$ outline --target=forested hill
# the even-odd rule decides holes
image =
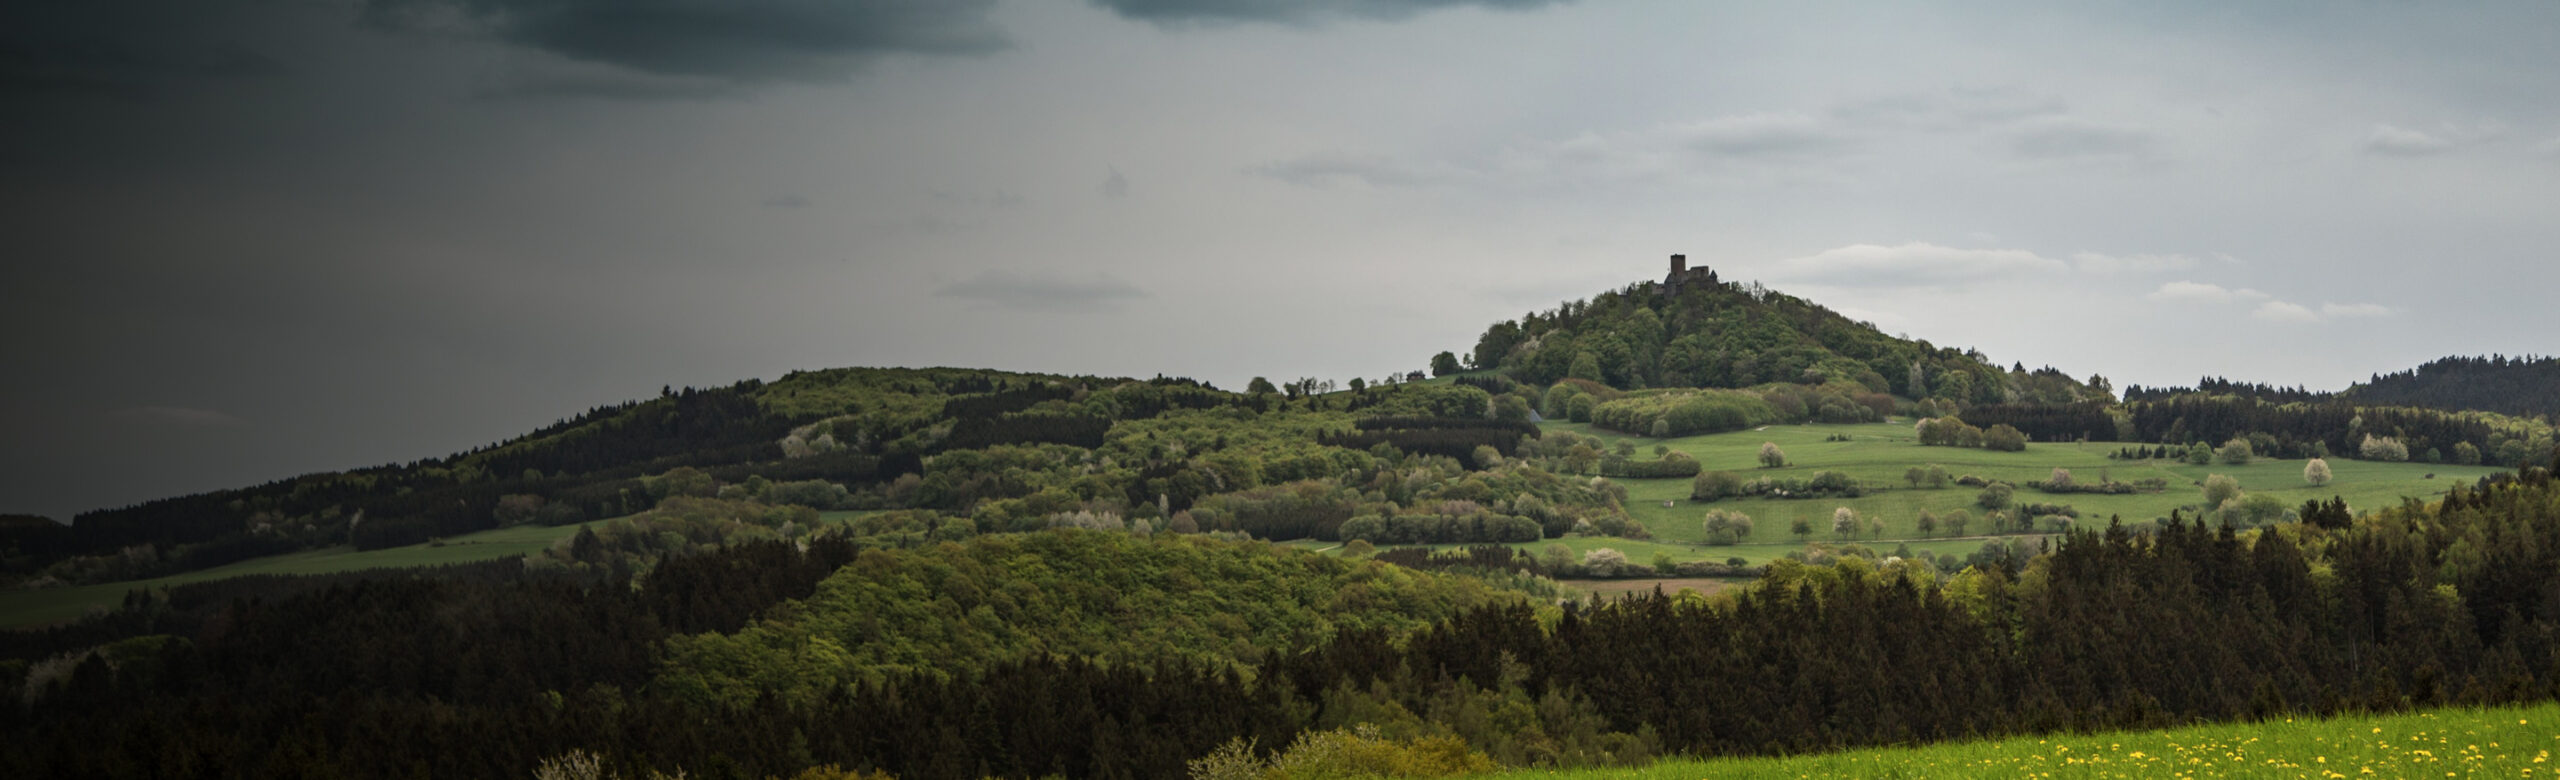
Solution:
[[[1591,380],[1621,389],[1681,387],[1736,388],[1775,383],[1862,387],[1869,392],[1919,399],[1943,399],[1964,405],[2002,403],[2067,403],[2110,398],[2111,390],[2102,376],[2083,383],[2051,367],[2029,370],[2021,363],[2003,370],[1979,352],[1897,338],[1808,301],[1753,284],[1721,283],[1707,277],[1682,284],[1668,295],[1662,283],[1646,282],[1490,326],[1471,352],[1476,368],[1501,369],[1522,383],[1541,386],[1568,378]]]
[[[2414,406],[2453,410],[2479,410],[2518,416],[2560,417],[2560,358],[2501,356],[2478,357],[2455,356],[2432,361],[2414,369],[2378,375],[2345,391],[2340,396],[2357,404],[2383,406]]]

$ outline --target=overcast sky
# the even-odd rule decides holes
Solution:
[[[499,440],[595,405],[806,368],[939,365],[1212,380],[1377,377],[1471,345],[1486,324],[1662,274],[1668,253],[1807,297],[1893,332],[2128,385],[2186,383],[2207,374],[2326,389],[2449,354],[2550,353],[2560,209],[2560,3],[1833,4],[1490,0],[83,0],[0,6],[0,372],[0,509],[53,515],[318,471],[435,456]]]

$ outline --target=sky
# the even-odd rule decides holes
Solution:
[[[2326,390],[2451,354],[2550,354],[2560,189],[2560,3],[1762,3],[1481,0],[85,0],[0,6],[0,510],[52,516],[311,473],[438,456],[505,439],[598,405],[819,367],[937,365],[1212,380],[1379,377],[1470,346],[1487,324],[1662,275],[1670,254],[1817,301],[1890,332],[2126,385],[2186,384],[2205,374]]]

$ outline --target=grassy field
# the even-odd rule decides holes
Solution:
[[[370,569],[422,567],[487,560],[538,551],[558,539],[574,534],[578,526],[522,526],[457,536],[434,543],[367,551],[345,546],[273,556],[159,578],[54,589],[0,591],[0,629],[51,624],[76,619],[91,609],[114,608],[130,590],[164,587],[248,575],[277,574],[319,574]]]
[[[0,591],[0,629],[48,625],[76,619],[92,609],[113,609],[131,590],[172,586],[240,576],[271,574],[324,574],[373,569],[414,568],[483,561],[538,551],[577,532],[578,525],[550,527],[528,526],[483,531],[412,546],[362,551],[345,546],[267,557],[159,578],[54,589]],[[822,523],[833,524],[876,512],[868,511],[822,511]]]
[[[1668,761],[1648,767],[1574,771],[1524,770],[1475,777],[1505,780],[1553,780],[1743,778],[1821,778],[1846,777],[1943,778],[2012,777],[2053,778],[2289,778],[2550,777],[2560,768],[2551,751],[2560,748],[2560,704],[2548,703],[2524,708],[2448,709],[2422,713],[2197,726],[2164,731],[2107,733],[1956,743],[1917,748],[1872,749],[1793,757]]]
[[[2086,522],[2102,526],[2111,515],[2135,523],[2201,504],[2200,482],[2209,474],[2230,474],[2247,492],[2273,494],[2290,505],[2339,495],[2360,512],[2395,504],[2404,496],[2426,498],[2441,494],[2452,482],[2474,480],[2499,469],[2442,464],[2386,463],[2331,458],[2334,480],[2317,488],[2302,481],[2303,460],[2261,459],[2245,466],[2193,466],[2167,460],[2119,461],[2107,459],[2121,444],[2030,443],[2022,453],[1918,445],[1909,423],[1771,426],[1758,430],[1657,440],[1596,429],[1586,424],[1548,422],[1544,428],[1634,443],[1643,459],[1659,444],[1696,456],[1707,470],[1731,471],[1747,480],[1761,475],[1804,480],[1819,471],[1840,470],[1868,488],[1886,488],[1855,499],[1728,499],[1708,505],[1689,501],[1689,479],[1625,479],[1630,513],[1654,534],[1654,543],[1584,539],[1565,540],[1578,551],[1598,546],[1616,547],[1643,563],[1658,550],[1671,551],[1678,560],[1741,557],[1756,563],[1802,547],[1788,531],[1791,520],[1801,516],[1813,522],[1812,541],[1834,541],[1829,526],[1834,508],[1848,505],[1863,517],[1885,519],[1883,536],[1855,540],[1884,551],[1906,539],[1923,548],[1914,520],[1922,509],[1941,515],[1960,508],[1975,516],[1968,534],[1979,535],[1992,531],[1974,502],[1980,490],[1954,485],[1936,490],[1910,487],[1903,475],[1910,466],[1940,465],[1955,477],[1969,474],[2021,484],[2046,479],[2055,467],[2070,469],[2077,480],[2164,478],[2170,484],[2162,493],[2121,495],[2051,495],[2020,487],[2015,501],[2072,505]],[[1703,538],[1702,517],[1710,507],[1739,510],[1755,519],[1754,544],[1706,548],[1691,545]],[[1789,466],[1772,470],[1757,467],[1758,446],[1773,441],[1789,456]],[[1978,540],[1948,547],[1934,542],[1926,547],[1968,552],[1981,546]]]

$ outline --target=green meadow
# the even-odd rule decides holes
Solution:
[[[2107,457],[2124,445],[2112,443],[2029,443],[2021,453],[1919,445],[1910,423],[1778,425],[1747,431],[1665,439],[1630,436],[1582,424],[1549,422],[1543,428],[1597,437],[1613,448],[1621,440],[1636,445],[1639,459],[1651,459],[1653,446],[1664,445],[1697,458],[1707,471],[1729,471],[1746,480],[1762,476],[1804,480],[1821,471],[1841,471],[1872,492],[1855,499],[1730,498],[1710,503],[1690,501],[1690,479],[1619,479],[1629,492],[1628,512],[1655,536],[1652,542],[1584,537],[1561,540],[1578,552],[1612,546],[1641,564],[1662,551],[1677,560],[1742,558],[1756,564],[1804,547],[1788,529],[1794,519],[1805,518],[1814,529],[1805,541],[1840,542],[1830,531],[1834,509],[1846,505],[1864,518],[1883,518],[1886,531],[1849,540],[1886,551],[1907,541],[1915,551],[1972,552],[1982,540],[1950,542],[1945,528],[1923,536],[1914,522],[1922,509],[1941,516],[1962,508],[1974,517],[1966,536],[1981,537],[1993,532],[1976,501],[1981,489],[1951,484],[1941,489],[1913,488],[1903,475],[1913,466],[1941,465],[1953,477],[1972,475],[2019,484],[2013,502],[2065,504],[2079,510],[2081,527],[2102,527],[2112,516],[2134,523],[2201,508],[2201,482],[2208,474],[2232,475],[2248,493],[2271,493],[2294,507],[2308,500],[2342,497],[2358,512],[2397,504],[2405,497],[2428,499],[2442,494],[2454,481],[2470,481],[2500,470],[2492,467],[2328,459],[2335,477],[2325,486],[2311,486],[2302,479],[2304,461],[2260,458],[2247,465],[2192,465],[2170,460],[2119,461]],[[2055,467],[2070,469],[2076,481],[2167,479],[2163,492],[2120,495],[2043,493],[2023,485],[2048,478]],[[1751,544],[1703,547],[1703,517],[1710,508],[1742,511],[1755,521]],[[1786,467],[1764,470],[1757,462],[1762,442],[1776,443],[1789,459]]]
[[[1804,756],[1667,761],[1645,767],[1578,770],[1524,770],[1473,776],[1487,780],[1693,780],[1700,778],[2133,778],[2366,778],[2475,777],[2546,778],[2560,771],[2552,752],[2560,747],[2560,702],[2524,707],[2438,710],[2418,713],[2290,719],[2186,727],[2168,730],[2009,738],[1918,747],[1867,749]]]
[[[410,546],[363,551],[344,546],[265,557],[165,577],[60,588],[0,591],[0,629],[48,625],[77,619],[91,609],[112,609],[132,590],[167,587],[249,575],[307,575],[378,569],[416,568],[475,562],[534,553],[576,533],[580,525],[559,526],[523,526],[483,531]],[[821,512],[821,521],[832,524],[875,512],[857,511]]]
[[[520,526],[474,533],[418,545],[365,551],[342,546],[260,558],[158,578],[49,589],[0,591],[0,628],[44,625],[77,619],[92,608],[109,609],[120,603],[128,591],[166,587],[240,576],[325,574],[370,569],[412,568],[481,561],[534,552],[576,532],[578,526]]]

